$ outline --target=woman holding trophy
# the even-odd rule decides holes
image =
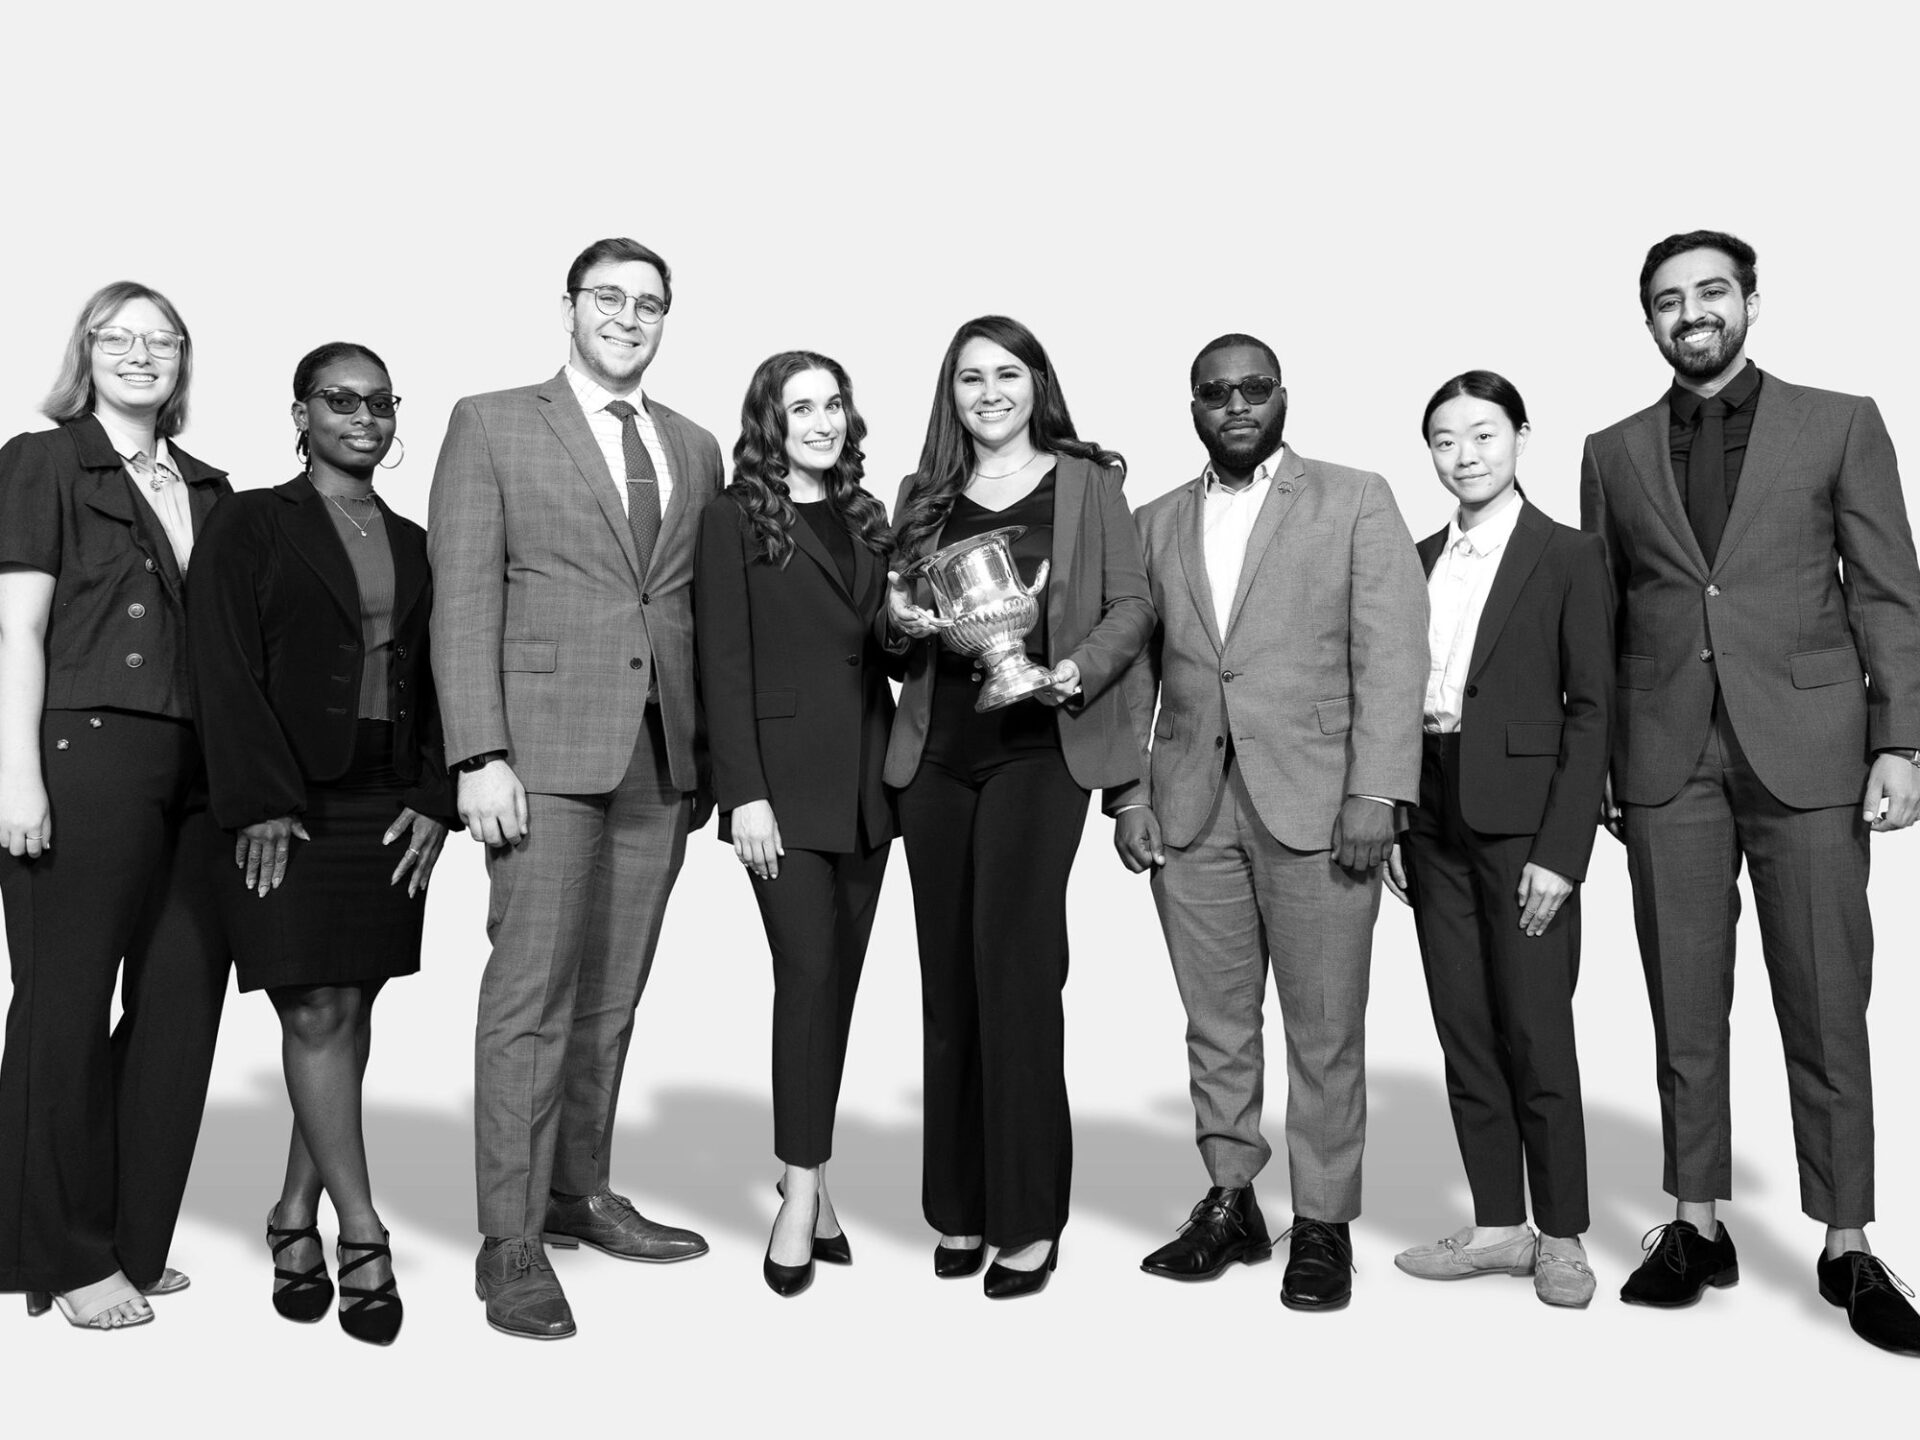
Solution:
[[[1122,494],[1121,456],[1078,438],[1045,350],[1025,325],[998,315],[964,323],[945,351],[918,469],[901,484],[894,531],[903,563],[888,595],[889,623],[907,645],[906,678],[886,757],[885,782],[895,788],[914,895],[923,989],[925,1108],[923,1214],[940,1236],[933,1267],[942,1279],[976,1274],[989,1242],[999,1251],[984,1280],[989,1298],[1012,1298],[1044,1289],[1068,1212],[1072,1138],[1063,1067],[1062,991],[1069,961],[1064,897],[1091,790],[1137,779],[1141,756],[1118,683],[1151,634],[1155,620],[1134,525]]]
[[[844,369],[823,355],[791,350],[760,364],[744,400],[732,482],[703,512],[695,565],[697,646],[721,834],[748,872],[768,936],[774,970],[773,1077],[776,1155],[785,1164],[779,1209],[762,1269],[766,1283],[781,1296],[798,1295],[813,1279],[815,1261],[851,1264],[851,1249],[834,1213],[825,1180],[852,1010],[895,824],[881,769],[893,707],[882,640],[892,537],[882,503],[861,488],[863,423]]]

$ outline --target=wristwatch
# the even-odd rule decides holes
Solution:
[[[490,750],[464,759],[447,767],[449,773],[457,774],[475,772],[495,760],[503,760],[508,756],[505,750]]]
[[[1877,752],[1881,754],[1895,756],[1904,760],[1916,768],[1920,768],[1920,749],[1908,748],[1887,748]]]

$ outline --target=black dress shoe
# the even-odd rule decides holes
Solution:
[[[853,1262],[849,1243],[843,1230],[839,1233],[830,1237],[814,1236],[812,1246],[812,1260],[822,1263],[850,1266]],[[784,1179],[776,1179],[776,1193],[784,1200],[785,1196]]]
[[[983,1286],[986,1298],[997,1300],[1021,1297],[1038,1293],[1044,1289],[1052,1272],[1057,1266],[1059,1255],[1059,1241],[1055,1238],[1046,1263],[1031,1270],[1017,1270],[1002,1266],[997,1261],[988,1267]]]
[[[1270,1259],[1273,1246],[1250,1184],[1243,1187],[1212,1187],[1195,1207],[1176,1238],[1147,1256],[1141,1263],[1142,1271],[1182,1281],[1202,1281],[1215,1279],[1232,1263],[1256,1264]]]
[[[1284,1274],[1280,1298],[1288,1308],[1312,1311],[1334,1310],[1345,1307],[1351,1299],[1352,1250],[1348,1222],[1322,1222],[1295,1215],[1291,1227],[1279,1238],[1291,1240],[1290,1253]]]
[[[1853,1331],[1871,1344],[1896,1353],[1920,1356],[1920,1317],[1906,1298],[1914,1293],[1878,1258],[1861,1251],[1850,1251],[1833,1260],[1821,1255],[1816,1267],[1820,1293],[1831,1305],[1846,1309]]]
[[[964,1278],[980,1272],[985,1256],[985,1244],[981,1243],[969,1248],[950,1247],[943,1244],[936,1244],[933,1265],[935,1275],[941,1279]]]
[[[1737,1284],[1739,1276],[1736,1250],[1726,1225],[1720,1224],[1715,1239],[1707,1241],[1692,1223],[1677,1220],[1649,1231],[1642,1241],[1645,1257],[1621,1288],[1621,1299],[1627,1303],[1673,1309],[1694,1304],[1708,1286],[1723,1288]]]
[[[763,1277],[768,1287],[783,1298],[790,1298],[799,1294],[810,1286],[814,1278],[814,1254],[810,1253],[807,1261],[802,1266],[788,1266],[771,1260],[771,1236],[763,1263]],[[816,1198],[813,1220],[809,1224],[817,1223],[818,1203]],[[815,1253],[819,1243],[815,1240]]]

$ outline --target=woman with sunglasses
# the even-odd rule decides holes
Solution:
[[[1421,429],[1439,480],[1458,503],[1453,521],[1417,546],[1430,583],[1429,672],[1419,805],[1387,864],[1388,887],[1412,905],[1454,1122],[1473,1200],[1473,1223],[1437,1242],[1401,1252],[1395,1265],[1418,1278],[1449,1280],[1485,1274],[1532,1275],[1536,1295],[1548,1305],[1584,1307],[1596,1289],[1580,1237],[1589,1224],[1585,1139],[1572,1007],[1579,957],[1579,887],[1593,846],[1608,764],[1613,675],[1610,586],[1599,538],[1555,523],[1522,496],[1516,470],[1530,433],[1525,405],[1512,383],[1489,371],[1471,371],[1446,381],[1427,403]],[[1529,1193],[1538,1235],[1526,1224]]]
[[[1129,783],[1141,775],[1141,751],[1117,683],[1151,636],[1155,618],[1135,529],[1122,492],[1122,458],[1078,437],[1047,354],[1029,329],[1005,316],[984,316],[960,326],[943,357],[918,469],[903,482],[894,519],[897,547],[906,561],[1000,528],[1019,527],[1011,552],[1027,585],[1049,566],[1039,620],[1024,641],[1030,656],[1049,671],[1052,683],[1029,699],[983,713],[974,709],[981,676],[968,658],[941,644],[925,585],[894,582],[889,598],[890,623],[907,644],[906,677],[890,740],[884,778],[899,790],[899,816],[913,888],[922,975],[925,1079],[924,1214],[940,1236],[933,1267],[942,1278],[972,1275],[982,1266],[983,1238],[999,1250],[983,1284],[992,1299],[1034,1294],[1046,1285],[1068,1209],[1072,1139],[1063,1065],[1062,991],[1067,974],[1066,888],[1092,789]]]
[[[844,369],[828,357],[797,350],[772,356],[757,368],[743,402],[732,484],[705,508],[695,562],[695,610],[701,693],[706,713],[720,834],[746,868],[767,933],[774,971],[773,1082],[776,1156],[785,1164],[780,1206],[762,1270],[769,1288],[786,1297],[811,1284],[814,1262],[852,1263],[825,1181],[852,1011],[895,824],[881,772],[893,706],[882,639],[892,536],[883,504],[861,488],[865,428]]]
[[[191,590],[192,677],[203,730],[214,819],[227,834],[216,852],[217,892],[243,991],[265,989],[281,1021],[285,1077],[295,1119],[281,1193],[266,1222],[275,1264],[274,1308],[292,1321],[317,1321],[334,1298],[315,1222],[323,1189],[338,1219],[339,1325],[354,1338],[382,1345],[396,1337],[402,1318],[386,1231],[373,1205],[360,1116],[373,1002],[387,979],[419,969],[426,888],[452,815],[428,647],[431,588],[424,530],[389,510],[374,492],[374,472],[395,444],[397,398],[384,363],[365,346],[333,342],[307,354],[294,370],[292,416],[304,472],[284,485],[236,495],[208,527]]]
[[[148,1323],[154,1314],[145,1297],[184,1289],[187,1277],[165,1266],[201,1120],[226,980],[226,954],[200,860],[210,829],[188,685],[183,582],[209,514],[232,492],[225,476],[174,443],[186,420],[193,352],[182,317],[160,292],[124,280],[100,289],[82,307],[45,413],[57,428],[17,436],[0,451],[0,878],[13,985],[0,1070],[0,1290],[25,1289],[31,1315],[57,1305],[71,1325],[106,1330]],[[108,1036],[116,984],[123,1013]]]

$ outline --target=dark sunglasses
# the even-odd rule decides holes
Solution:
[[[345,387],[325,387],[305,397],[309,401],[315,398],[322,399],[335,414],[352,415],[364,404],[375,418],[393,418],[402,398],[384,391],[365,396]]]
[[[1226,406],[1235,390],[1239,391],[1249,405],[1256,406],[1266,403],[1281,384],[1278,378],[1265,375],[1244,376],[1234,381],[1217,380],[1202,383],[1193,387],[1193,398],[1207,408],[1217,410]]]

